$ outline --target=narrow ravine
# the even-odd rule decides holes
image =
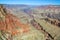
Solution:
[[[33,19],[32,21],[31,19],[31,23],[37,30],[41,30],[44,34],[45,33],[47,37],[46,40],[54,40],[54,36],[53,38],[52,35],[48,33],[48,32],[44,30],[42,26]]]

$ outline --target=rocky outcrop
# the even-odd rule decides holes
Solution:
[[[4,5],[0,5],[0,31],[3,35],[2,36],[4,37],[1,39],[5,40],[4,38],[5,37],[6,39],[7,40],[13,40],[9,37],[16,35],[20,33],[24,33],[29,31],[29,25],[28,24],[24,24],[21,22],[20,21],[17,17],[12,14],[6,12],[6,9],[2,6]],[[3,33],[6,33],[6,35],[8,37],[3,36],[5,35],[5,34]],[[18,30],[19,29],[21,30]],[[11,35],[8,35],[9,34]],[[10,38],[11,39],[9,39],[9,38]]]

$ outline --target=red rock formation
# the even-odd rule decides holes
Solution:
[[[28,24],[24,24],[15,16],[9,13],[5,14],[7,15],[3,15],[1,11],[3,10],[3,12],[4,12],[3,8],[0,12],[1,12],[0,15],[1,13],[3,17],[4,16],[5,20],[4,18],[4,22],[3,20],[0,20],[0,30],[10,33],[11,35],[15,35],[19,33],[21,33],[22,30],[22,33],[28,32],[29,30],[29,25]],[[21,30],[18,30],[19,27]],[[1,18],[2,18],[2,17],[1,16]]]

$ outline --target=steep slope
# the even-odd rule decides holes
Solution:
[[[20,20],[13,15],[8,13],[4,12],[4,8],[0,6],[0,30],[6,32],[10,33],[11,35],[15,35],[19,33],[21,33],[22,30],[22,32],[28,32],[29,28],[29,25],[28,24],[24,24],[20,22]],[[20,32],[20,29],[18,32],[18,28],[21,28],[21,30]],[[4,14],[6,15],[3,15]]]

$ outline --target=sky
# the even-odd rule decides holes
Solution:
[[[60,0],[0,0],[0,4],[21,4],[32,5],[60,5]]]

